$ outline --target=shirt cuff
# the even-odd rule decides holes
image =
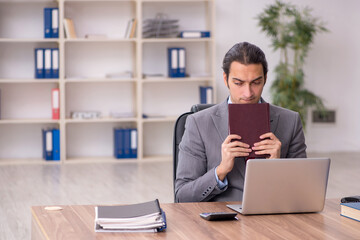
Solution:
[[[223,189],[228,185],[227,177],[224,178],[224,181],[219,180],[218,176],[217,176],[216,172],[217,166],[215,169],[215,176],[217,183],[217,185],[221,191]]]

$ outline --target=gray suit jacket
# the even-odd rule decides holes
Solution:
[[[175,194],[177,202],[221,201],[242,201],[245,170],[245,162],[244,158],[237,158],[233,169],[227,176],[228,182],[228,186],[223,189],[218,189],[215,173],[215,168],[221,163],[221,146],[223,142],[228,135],[228,103],[225,101],[222,103],[188,116],[185,127],[185,131],[179,147],[179,158],[177,170],[177,175],[175,183]],[[299,114],[289,110],[275,106],[270,104],[270,129],[282,143],[281,152],[281,158],[306,158],[306,148],[302,125]]]

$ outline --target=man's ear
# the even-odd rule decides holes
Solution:
[[[223,72],[223,78],[225,86],[227,86],[229,88],[228,80],[227,76],[225,72]]]

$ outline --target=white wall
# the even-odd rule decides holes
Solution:
[[[339,0],[326,1],[296,0],[287,2],[291,2],[299,6],[310,6],[313,10],[313,14],[323,20],[330,32],[317,35],[308,56],[304,70],[306,75],[306,87],[323,98],[326,106],[330,109],[336,110],[336,124],[313,124],[309,119],[306,134],[306,141],[309,152],[360,151],[360,107],[358,107],[360,100],[360,77],[360,67],[356,66],[360,63],[360,31],[358,25],[360,18],[358,11],[360,7],[360,1],[356,0],[343,1]],[[221,65],[223,57],[230,47],[238,42],[247,41],[255,44],[261,48],[266,54],[269,66],[268,81],[264,89],[263,97],[271,102],[269,88],[274,78],[274,68],[279,61],[279,54],[270,48],[270,41],[257,25],[256,17],[265,7],[276,1],[260,0],[253,1],[247,0],[217,0],[216,5],[216,63],[218,67],[217,72],[217,96],[218,102],[224,101],[228,94],[227,88],[223,85]]]

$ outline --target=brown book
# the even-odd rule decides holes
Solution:
[[[253,144],[262,140],[259,137],[263,134],[270,132],[270,127],[269,104],[267,103],[259,103],[255,104],[228,104],[229,116],[229,134],[237,134],[243,138],[239,141],[246,143],[252,147],[255,145]],[[256,155],[253,150],[246,159],[259,158],[265,158],[269,155]]]
[[[63,24],[64,22],[64,27],[66,38],[71,39],[76,39],[77,37],[73,21],[72,19],[65,18]]]
[[[134,38],[135,36],[136,30],[137,20],[135,19],[133,19],[133,21],[130,32],[129,38]]]

